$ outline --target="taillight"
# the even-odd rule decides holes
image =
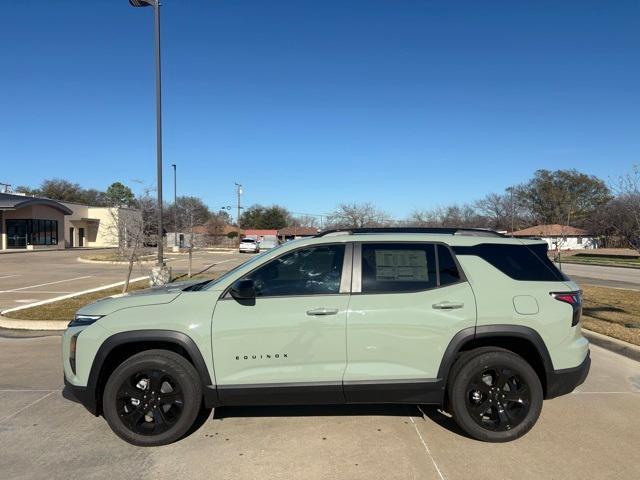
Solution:
[[[578,324],[580,320],[582,311],[582,291],[575,291],[573,292],[550,292],[551,296],[557,300],[571,305],[573,310],[572,321],[571,325],[572,327]]]

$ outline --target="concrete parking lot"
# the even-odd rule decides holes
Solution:
[[[67,294],[112,284],[124,280],[127,269],[127,265],[98,264],[79,263],[78,256],[104,252],[108,250],[66,250],[58,251],[0,254],[0,310],[11,308]],[[227,270],[247,259],[246,254],[199,251],[194,254],[192,271],[196,272],[210,267],[209,271]],[[187,255],[169,255],[167,264],[171,266],[174,274],[186,273],[188,265]],[[135,267],[131,278],[147,276],[152,265],[144,264]]]
[[[186,478],[255,479],[470,479],[640,479],[637,451],[640,439],[640,364],[597,347],[592,347],[593,368],[587,382],[573,394],[546,402],[537,426],[526,437],[508,444],[486,444],[464,437],[449,418],[431,407],[393,406],[218,408],[193,434],[175,444],[157,448],[131,447],[113,435],[102,418],[93,417],[80,406],[61,397],[62,378],[59,335],[36,338],[0,338],[0,479],[72,479],[107,478],[166,479]]]

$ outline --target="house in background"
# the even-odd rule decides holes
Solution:
[[[312,237],[318,234],[319,229],[314,227],[286,227],[279,230],[278,235],[280,242],[284,242],[297,239],[302,238]]]
[[[569,250],[590,249],[597,248],[597,243],[595,238],[586,230],[574,227],[555,224],[549,225],[539,225],[512,232],[513,237],[532,238],[539,238],[547,242],[550,250]]]
[[[17,194],[0,193],[0,250],[19,249],[34,250],[47,249],[51,250],[78,247],[113,247],[118,246],[120,233],[117,227],[119,216],[128,215],[140,216],[139,211],[123,208],[97,207]]]

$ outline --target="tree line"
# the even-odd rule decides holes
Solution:
[[[555,224],[583,228],[601,239],[604,246],[628,246],[640,250],[640,166],[635,166],[625,175],[610,183],[574,169],[562,170],[537,170],[529,181],[508,187],[503,192],[492,192],[473,202],[448,204],[429,209],[416,209],[407,218],[395,219],[382,209],[371,203],[342,203],[329,213],[322,215],[295,215],[283,206],[255,204],[244,209],[238,222],[241,229],[281,229],[288,226],[327,228],[348,228],[374,226],[406,226],[487,228],[506,231],[513,231],[540,224]],[[153,202],[134,195],[130,188],[117,181],[103,191],[83,188],[64,179],[45,180],[38,188],[18,187],[18,191],[59,200],[101,206],[123,206],[135,208],[143,203],[150,228],[158,221],[151,218],[156,213],[149,207]],[[175,204],[169,202],[163,207],[165,231],[193,231],[194,226],[205,225],[209,235],[222,236],[225,227],[232,224],[231,216],[224,210],[213,211],[199,198],[192,196],[180,196]]]

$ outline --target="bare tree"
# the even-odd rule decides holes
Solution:
[[[487,227],[487,222],[486,218],[478,214],[475,208],[471,205],[467,204],[457,205],[454,204],[442,207],[438,207],[428,210],[418,210],[414,211],[405,223],[412,226],[433,227],[438,227],[483,228]]]
[[[127,208],[115,205],[109,207],[111,221],[106,230],[106,235],[117,241],[116,260],[127,262],[128,266],[122,291],[124,293],[128,291],[130,280],[134,265],[141,262],[147,252],[146,247],[156,240],[153,234],[155,226],[154,222],[156,209],[156,204],[150,193],[150,189],[145,189],[144,193],[135,199],[135,208]]]
[[[620,239],[625,244],[636,250],[640,251],[640,165],[635,165],[629,173],[621,177],[613,188],[616,195],[614,199],[609,202],[604,209],[604,213],[600,217],[600,225],[604,225],[604,230]]]
[[[221,211],[216,213],[212,213],[209,220],[206,224],[206,231],[209,238],[210,243],[216,245],[220,243],[222,238],[225,238],[225,227],[231,224],[231,220],[229,215],[226,211]]]
[[[313,215],[308,215],[302,214],[291,218],[288,226],[293,227],[318,227],[319,225],[318,217]]]
[[[201,200],[196,197],[180,197],[178,204],[179,214],[181,218],[181,223],[185,228],[189,236],[188,247],[188,278],[192,277],[192,261],[193,251],[196,241],[195,227],[206,224],[211,219],[211,214]]]
[[[362,203],[340,204],[335,211],[328,215],[328,225],[332,228],[356,228],[382,226],[390,224],[392,219],[384,212],[380,210],[372,204],[368,203]]]

